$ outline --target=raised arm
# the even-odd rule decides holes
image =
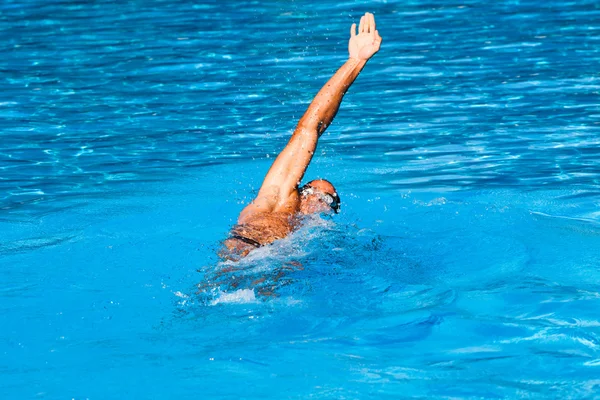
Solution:
[[[349,58],[317,94],[304,115],[300,120],[289,142],[273,163],[264,180],[256,199],[251,206],[255,211],[272,211],[285,206],[291,196],[297,195],[296,190],[310,162],[315,151],[318,139],[334,119],[344,95],[367,62],[379,49],[382,40],[377,31],[373,14],[367,13],[361,18],[357,35],[356,30],[356,23],[351,26],[351,37],[349,43]]]

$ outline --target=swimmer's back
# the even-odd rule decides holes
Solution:
[[[285,212],[268,212],[263,213],[254,213],[245,217],[242,223],[233,227],[232,231],[232,235],[245,237],[263,245],[268,244],[285,237],[293,230],[296,224],[295,218],[289,213]]]

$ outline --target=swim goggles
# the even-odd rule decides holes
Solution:
[[[326,203],[336,214],[339,213],[340,209],[341,202],[339,197],[337,193],[331,194],[322,192],[313,188],[309,186],[305,186],[301,188],[300,193],[303,195],[318,195],[319,199]]]

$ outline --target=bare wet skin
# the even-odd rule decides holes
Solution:
[[[285,237],[298,227],[300,220],[299,216],[326,212],[339,211],[339,197],[331,183],[323,179],[314,180],[299,188],[300,184],[315,152],[318,140],[333,120],[347,91],[371,57],[379,50],[381,39],[377,30],[373,14],[366,13],[361,19],[357,30],[356,24],[352,24],[348,49],[350,57],[333,75],[317,94],[298,124],[287,145],[276,158],[268,172],[256,197],[241,213],[237,225],[233,227],[230,238],[224,241],[224,248],[221,254],[225,259],[237,260],[249,254],[252,250]]]
[[[295,229],[296,229],[299,223],[298,218],[288,212],[271,212],[269,213],[258,213],[248,216],[242,224],[235,225],[231,230],[232,237],[224,241],[224,250],[221,255],[228,259],[236,259],[240,257],[244,257],[257,246],[237,238],[235,236],[243,237],[263,246],[285,237]]]
[[[253,240],[263,245],[269,244],[276,240],[284,238],[296,228],[298,224],[298,218],[288,212],[271,212],[267,213],[257,213],[246,217],[244,223],[240,225],[236,225],[232,230],[233,234],[245,237]]]

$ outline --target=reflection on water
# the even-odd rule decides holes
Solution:
[[[131,3],[117,10],[99,5],[4,3],[0,27],[6,47],[0,65],[7,82],[0,101],[0,169],[1,207],[12,211],[58,197],[93,194],[124,181],[168,179],[174,174],[191,173],[208,165],[234,165],[238,161],[275,156],[314,94],[345,57],[347,26],[360,5],[352,3],[317,5],[305,2],[284,3],[200,4],[185,1],[175,3],[156,1]],[[332,160],[352,160],[354,168],[364,170],[363,179],[379,189],[511,187],[531,188],[599,184],[599,104],[598,100],[597,5],[591,1],[568,2],[554,1],[542,6],[532,1],[485,3],[473,1],[440,4],[414,1],[373,4],[386,43],[352,88],[321,148]]]
[[[116,5],[109,2],[50,2],[4,0],[0,5],[0,78],[0,327],[0,384],[7,398],[161,398],[187,397],[226,398],[309,398],[421,397],[428,398],[592,398],[597,396],[600,349],[599,187],[600,183],[599,16],[598,1],[390,1],[366,4],[356,1],[241,2],[138,0]],[[349,23],[367,10],[375,13],[384,44],[345,97],[338,117],[322,139],[306,179],[327,178],[335,184],[343,201],[343,211],[332,219],[316,219],[290,237],[255,251],[240,263],[221,262],[215,253],[242,208],[252,199],[268,168],[317,90],[345,59]]]

